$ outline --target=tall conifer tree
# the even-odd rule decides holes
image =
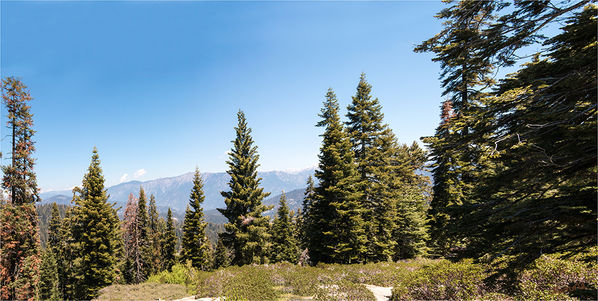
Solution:
[[[170,270],[175,263],[176,241],[176,235],[172,216],[172,212],[169,207],[167,215],[166,229],[163,235],[162,242],[162,265],[165,270]]]
[[[236,136],[227,163],[229,167],[228,173],[231,178],[228,184],[231,191],[220,192],[225,199],[226,208],[218,209],[229,221],[225,226],[225,232],[220,234],[224,244],[233,251],[233,263],[239,265],[255,263],[266,263],[268,258],[269,239],[268,226],[268,217],[262,215],[265,211],[272,208],[262,204],[262,200],[271,193],[263,193],[263,188],[259,187],[261,179],[257,176],[258,158],[257,149],[251,136],[251,130],[248,126],[243,111],[237,113],[238,124],[235,128]]]
[[[8,112],[8,127],[11,131],[11,165],[2,167],[3,177],[1,186],[9,192],[9,202],[0,208],[0,299],[10,300],[14,299],[33,300],[35,296],[35,290],[39,277],[40,251],[40,241],[37,229],[39,223],[34,204],[39,199],[35,174],[33,170],[35,161],[32,154],[35,149],[32,137],[34,133],[32,116],[28,102],[32,100],[26,86],[20,81],[13,77],[8,77],[2,80],[2,100]]]
[[[149,238],[151,247],[150,270],[150,274],[157,273],[161,268],[161,253],[160,234],[159,230],[160,224],[160,220],[158,212],[155,197],[151,193],[150,198],[148,215],[149,231]]]
[[[79,194],[74,196],[76,207],[73,213],[72,233],[74,244],[72,245],[74,254],[74,277],[77,281],[74,285],[74,299],[91,299],[97,296],[100,289],[113,283],[117,275],[118,243],[120,239],[119,224],[111,204],[107,202],[107,196],[98,153],[94,146],[91,163],[83,179],[81,188],[77,187],[73,190]]]
[[[367,241],[362,216],[363,210],[360,205],[360,199],[363,194],[358,191],[359,177],[354,162],[350,139],[344,129],[338,114],[339,106],[333,91],[329,88],[320,116],[322,120],[316,125],[324,128],[323,141],[319,156],[319,166],[315,174],[319,181],[319,185],[315,188],[316,198],[312,203],[310,215],[313,219],[309,246],[310,258],[314,263],[322,262],[352,263],[365,261],[366,245]]]
[[[146,280],[149,275],[150,275],[152,266],[151,265],[153,254],[150,233],[151,235],[150,222],[148,214],[146,195],[143,187],[140,186],[139,194],[139,198],[137,202],[137,226],[138,236],[139,258],[137,259],[136,274],[134,278],[137,284]]]
[[[206,230],[207,224],[204,219],[203,210],[201,206],[205,199],[203,188],[203,181],[198,168],[196,168],[193,181],[193,186],[190,195],[189,204],[187,208],[183,225],[183,232],[181,250],[181,261],[190,261],[193,266],[201,270],[207,270],[211,268],[211,263],[209,259],[209,243],[206,234]]]

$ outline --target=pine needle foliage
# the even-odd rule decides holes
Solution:
[[[203,188],[203,181],[199,169],[196,168],[193,181],[193,185],[190,196],[189,203],[186,210],[182,231],[183,231],[181,250],[181,262],[190,261],[193,267],[203,270],[209,270],[212,265],[209,258],[209,242],[206,235],[206,230],[207,224],[204,219],[203,210],[201,206],[205,199]]]
[[[218,209],[229,221],[225,226],[225,232],[220,235],[225,246],[233,251],[233,264],[240,265],[255,263],[268,263],[270,236],[268,232],[269,218],[262,214],[273,207],[263,205],[261,201],[271,193],[263,193],[263,188],[259,187],[261,179],[257,173],[259,155],[257,153],[257,149],[251,136],[251,130],[248,126],[244,113],[240,110],[237,115],[238,123],[235,129],[236,135],[227,163],[229,167],[228,174],[231,178],[228,184],[230,190],[221,192],[225,200],[226,208]]]

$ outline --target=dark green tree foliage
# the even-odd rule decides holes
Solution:
[[[433,161],[432,168],[432,177],[434,182],[433,191],[433,195],[428,213],[430,229],[430,244],[435,254],[445,256],[449,255],[451,249],[460,245],[455,234],[457,230],[451,216],[455,214],[451,213],[451,209],[460,204],[459,200],[463,198],[455,190],[451,190],[454,169],[451,168],[454,162],[458,149],[452,148],[449,142],[454,134],[449,129],[449,123],[455,116],[452,107],[452,101],[448,99],[443,102],[440,116],[441,122],[437,128],[435,136],[422,138],[422,140],[427,144],[430,151],[429,158]]]
[[[139,197],[137,204],[137,223],[139,258],[135,259],[136,274],[134,276],[135,282],[140,283],[146,280],[151,272],[153,251],[152,253],[151,231],[147,207],[146,196],[143,188],[140,186]]]
[[[365,74],[362,74],[357,88],[356,95],[352,97],[352,102],[348,107],[348,116],[347,128],[351,142],[359,178],[358,190],[362,193],[361,206],[364,210],[363,218],[365,223],[365,228],[368,239],[366,261],[386,261],[392,258],[394,247],[397,243],[393,240],[392,233],[394,228],[396,199],[389,189],[390,160],[396,147],[395,138],[388,126],[383,123],[383,115],[379,101],[371,97],[371,85],[366,81]]]
[[[220,237],[217,242],[217,244],[216,248],[214,252],[214,263],[213,268],[216,269],[223,267],[227,267],[230,266],[232,259],[233,254],[232,253],[224,244],[222,239]]]
[[[44,300],[63,300],[60,296],[59,283],[59,278],[58,267],[56,259],[53,252],[50,248],[46,248],[46,249],[43,253],[41,265],[40,270],[40,278],[38,291],[39,299]]]
[[[206,230],[207,224],[204,219],[203,210],[201,206],[205,199],[203,188],[203,181],[197,168],[194,175],[192,191],[190,195],[189,204],[186,209],[185,218],[183,225],[183,231],[181,251],[181,262],[190,261],[193,266],[201,270],[209,270],[212,264],[209,258],[209,242],[206,235]]]
[[[475,239],[470,249],[473,256],[508,254],[516,257],[511,266],[523,266],[543,254],[557,252],[561,253],[578,252],[587,247],[596,245],[597,150],[596,131],[596,94],[597,36],[596,5],[590,5],[582,12],[578,12],[568,20],[561,33],[547,41],[550,51],[545,59],[538,56],[520,70],[502,82],[495,95],[484,100],[484,108],[476,112],[475,130],[482,134],[469,137],[474,144],[489,140],[486,157],[497,166],[494,172],[484,177],[474,195],[480,205],[464,208],[460,217],[464,231]]]
[[[430,186],[428,177],[417,174],[423,169],[427,159],[425,151],[421,149],[417,143],[413,142],[412,146],[402,145],[393,147],[394,152],[390,159],[391,163],[389,164],[388,173],[383,174],[389,178],[382,177],[382,182],[387,184],[388,190],[385,192],[391,194],[396,201],[395,207],[396,213],[395,227],[393,230],[393,239],[396,243],[393,256],[395,260],[427,255],[428,251],[427,242],[429,239],[429,230],[427,224],[427,218],[428,204],[430,201]]]
[[[323,141],[319,156],[319,166],[315,174],[319,181],[319,185],[315,188],[316,196],[311,205],[310,212],[311,217],[309,250],[311,259],[314,263],[321,262],[352,263],[364,261],[367,241],[364,226],[360,201],[362,194],[358,191],[359,177],[354,162],[350,139],[344,130],[338,114],[339,106],[333,91],[329,88],[320,116],[322,120],[316,125],[324,128]]]
[[[313,178],[310,174],[307,181],[307,186],[305,191],[303,200],[302,205],[302,211],[298,214],[298,218],[300,222],[298,226],[299,236],[299,244],[302,250],[308,247],[308,243],[309,239],[311,224],[313,223],[312,218],[312,214],[311,210],[312,204],[315,198],[315,187]]]
[[[33,126],[33,116],[30,112],[30,107],[28,104],[32,99],[26,86],[19,80],[13,77],[8,77],[2,80],[2,100],[8,112],[7,121],[8,128],[11,130],[11,165],[2,167],[3,176],[2,187],[8,190],[10,197],[10,202],[15,205],[34,203],[39,200],[36,178],[36,175],[33,170],[35,161],[31,154],[36,150],[32,138],[35,132],[32,128]]]
[[[262,200],[271,193],[263,193],[263,188],[259,187],[261,179],[257,174],[258,161],[257,146],[253,146],[253,140],[251,136],[251,130],[248,126],[243,112],[239,111],[237,115],[239,124],[235,127],[236,135],[227,163],[229,167],[228,173],[231,178],[228,184],[231,191],[220,192],[225,199],[226,208],[218,210],[229,220],[225,227],[225,232],[220,235],[225,245],[234,252],[233,264],[241,265],[255,263],[266,263],[268,258],[269,238],[268,228],[269,222],[267,216],[263,216],[263,212],[272,208],[262,204]]]
[[[156,201],[153,193],[150,197],[148,216],[149,230],[149,238],[151,247],[150,268],[150,274],[158,273],[161,269],[161,258],[160,229],[160,220],[159,215],[157,210]]]
[[[294,225],[290,214],[288,205],[287,204],[286,195],[283,193],[280,198],[279,205],[275,219],[273,221],[271,229],[271,241],[272,243],[270,259],[271,263],[282,262],[287,262],[296,263],[298,258],[299,252],[298,246],[294,231]]]
[[[56,294],[53,298],[54,293],[53,289],[54,285],[48,286],[46,282],[46,287],[49,287],[48,293],[46,298],[42,298],[40,293],[40,299],[52,298],[54,300],[62,299],[62,281],[64,281],[64,271],[61,253],[63,240],[61,228],[61,221],[59,209],[57,203],[52,203],[51,216],[48,229],[48,240],[46,246],[46,250],[42,259],[41,282],[44,282],[43,270],[45,264],[46,272],[53,271],[54,274],[50,277],[56,277],[56,281],[55,285],[56,289]],[[42,285],[40,282],[40,291]],[[55,264],[55,268],[51,265]],[[54,283],[52,279],[50,283]],[[46,253],[52,253],[50,254],[45,254]]]
[[[164,270],[170,270],[176,262],[175,251],[176,253],[176,236],[172,213],[171,209],[169,207],[167,215],[166,229],[163,235],[161,248],[162,252],[162,265]]]
[[[61,240],[62,240],[60,231],[61,223],[60,215],[58,205],[53,202],[51,212],[51,217],[48,229],[48,239],[46,248],[51,249],[54,254],[59,254],[60,244]]]
[[[74,213],[77,208],[75,207],[71,207],[66,210],[65,215],[61,222],[60,234],[62,239],[60,246],[60,251],[58,257],[58,261],[62,263],[59,267],[59,279],[60,295],[66,300],[70,300],[75,299],[75,289],[77,282],[77,276],[75,268],[76,266],[77,257],[76,249],[79,243],[75,241],[73,234],[75,218],[76,217]],[[76,200],[73,197],[73,202]]]
[[[91,299],[97,296],[100,289],[113,283],[118,272],[117,267],[118,256],[117,252],[120,238],[120,234],[118,230],[119,222],[111,204],[107,203],[107,196],[104,184],[104,179],[97,150],[94,147],[91,163],[83,179],[82,188],[75,188],[74,192],[78,193],[75,197],[75,206],[71,223],[72,244],[71,248],[73,263],[73,277],[76,282],[68,282],[73,285],[74,295],[68,295],[62,296],[66,299]]]

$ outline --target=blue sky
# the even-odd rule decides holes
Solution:
[[[226,152],[231,148],[237,111],[244,110],[259,149],[261,170],[290,170],[316,166],[321,129],[315,127],[324,96],[329,86],[335,90],[345,114],[361,72],[365,72],[373,88],[373,95],[380,99],[386,120],[402,142],[408,143],[433,133],[438,121],[441,93],[438,64],[431,62],[431,55],[413,53],[413,46],[438,32],[442,24],[433,17],[444,5],[438,2],[142,2],[13,2],[1,1],[1,76],[19,76],[29,88],[33,97],[38,182],[43,191],[69,189],[80,183],[90,160],[92,148],[97,145],[108,186],[133,179],[144,180],[177,175],[191,171],[197,166],[204,172],[225,171]],[[8,139],[4,139],[1,150],[6,154],[9,149]],[[8,132],[3,126],[2,137]]]

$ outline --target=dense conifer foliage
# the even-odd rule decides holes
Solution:
[[[320,149],[318,170],[315,175],[320,184],[315,188],[315,198],[312,202],[310,210],[312,228],[309,245],[310,257],[313,262],[326,262],[349,263],[363,262],[366,251],[367,240],[362,216],[364,209],[361,205],[360,201],[363,194],[358,191],[359,177],[354,161],[351,146],[351,142],[340,120],[338,102],[332,89],[328,89],[320,116],[322,120],[316,125],[324,128],[323,143]]]
[[[236,135],[227,163],[229,167],[228,173],[231,178],[228,184],[230,191],[220,192],[225,199],[226,208],[218,209],[229,221],[225,226],[225,232],[220,235],[225,246],[233,251],[233,263],[240,265],[254,263],[266,263],[268,259],[268,254],[270,234],[268,232],[269,218],[262,214],[270,208],[262,204],[262,200],[270,194],[263,192],[263,188],[259,187],[261,179],[257,174],[259,154],[251,136],[251,130],[248,126],[243,111],[237,113],[238,124],[235,128]]]
[[[276,216],[272,222],[271,231],[271,240],[272,244],[270,252],[270,262],[274,263],[287,261],[285,262],[297,263],[299,252],[295,233],[295,226],[292,219],[291,213],[287,204],[286,194],[283,193],[280,198],[279,205]]]
[[[438,15],[448,20],[440,34],[422,44],[415,50],[435,52],[445,71],[442,75],[445,91],[449,98],[443,105],[440,124],[435,135],[424,140],[430,147],[434,171],[434,195],[430,212],[433,245],[438,253],[447,256],[457,255],[478,258],[502,258],[511,274],[546,253],[572,254],[596,244],[596,104],[596,8],[593,4],[579,10],[590,1],[564,2],[517,2],[507,11],[508,3],[500,1],[458,1]],[[543,48],[517,71],[498,83],[487,80],[488,70],[514,64],[519,58],[516,53],[518,49],[543,40]],[[558,23],[565,25],[559,34],[547,40],[537,33],[545,27]],[[474,42],[465,47],[453,47],[466,28]],[[454,74],[462,74],[461,80]],[[456,62],[470,62],[460,65]]]
[[[161,243],[162,244],[161,249],[162,253],[161,256],[162,266],[164,270],[170,270],[176,262],[175,252],[176,250],[176,239],[177,241],[171,209],[169,207],[168,211],[165,231],[162,236]]]
[[[189,260],[193,266],[201,270],[207,270],[211,268],[212,264],[210,261],[210,247],[208,239],[206,235],[206,228],[207,224],[204,219],[203,209],[201,205],[205,199],[203,188],[203,181],[198,168],[196,168],[193,181],[193,185],[183,224],[183,229],[181,252],[181,261],[184,263]]]
[[[83,179],[82,187],[75,187],[74,205],[70,222],[69,236],[72,236],[72,243],[69,247],[73,261],[72,278],[72,295],[64,296],[65,299],[90,299],[97,296],[98,290],[114,282],[118,274],[117,265],[121,241],[119,229],[119,221],[112,204],[107,202],[107,196],[104,184],[104,179],[97,150],[94,147],[91,163]]]

